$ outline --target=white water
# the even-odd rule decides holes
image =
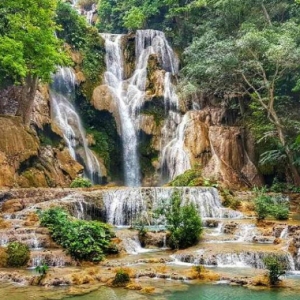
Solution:
[[[135,187],[140,186],[141,181],[139,160],[137,150],[138,144],[138,140],[137,136],[141,117],[140,110],[145,102],[146,96],[147,70],[149,57],[155,54],[165,74],[164,81],[164,102],[166,118],[162,131],[161,154],[160,160],[164,175],[167,180],[172,179],[176,176],[191,168],[189,156],[184,147],[184,135],[186,126],[189,120],[188,116],[182,118],[179,109],[179,101],[172,80],[177,75],[179,62],[175,54],[167,41],[163,32],[154,30],[137,30],[135,42],[136,64],[133,74],[129,79],[124,80],[124,61],[122,45],[122,41],[123,35],[105,34],[101,35],[105,39],[106,51],[106,59],[107,71],[105,74],[105,82],[109,87],[116,101],[118,108],[121,126],[121,134],[123,146],[125,185]]]
[[[117,102],[121,125],[121,133],[123,148],[124,174],[125,180],[125,185],[135,187],[140,185],[140,169],[137,150],[137,136],[135,127],[133,114],[131,110],[132,102],[130,98],[126,96],[126,91],[124,88],[123,76],[124,70],[124,65],[121,44],[122,35],[102,34],[103,38],[105,39],[107,71],[105,73],[105,82],[109,87],[116,101]]]
[[[201,264],[209,267],[213,267],[230,268],[235,267],[240,268],[251,267],[259,269],[266,269],[263,261],[270,253],[242,251],[238,253],[233,252],[231,253],[223,253],[209,254],[205,255],[205,252],[195,255],[176,254],[172,256],[175,262],[187,263],[197,265]],[[291,271],[295,271],[295,265],[291,254],[287,252],[288,253],[280,254],[276,255],[281,263],[282,262],[285,269]]]
[[[175,188],[132,188],[130,189],[112,189],[103,191],[103,197],[106,213],[106,222],[115,225],[134,225],[136,222],[141,220],[145,223],[151,225],[157,225],[160,223],[164,224],[165,221],[163,217],[159,218],[153,214],[158,208],[168,205]],[[197,209],[201,218],[241,218],[242,214],[222,206],[216,189],[212,188],[191,188],[184,187],[175,189],[181,193],[182,205],[193,203]]]
[[[101,178],[101,172],[99,162],[88,146],[83,127],[79,116],[72,102],[75,100],[75,76],[73,72],[70,68],[60,68],[53,77],[53,82],[50,89],[51,107],[52,121],[57,124],[61,131],[70,153],[73,159],[83,161],[85,169],[85,175],[94,183],[99,183]],[[81,149],[80,156],[78,152]]]
[[[162,159],[161,157],[163,168],[163,172],[168,175],[168,180],[173,179],[177,176],[185,172],[186,170],[191,169],[191,165],[189,156],[185,148],[184,144],[185,134],[185,130],[190,120],[189,117],[189,113],[185,114],[180,123],[174,131],[174,125],[170,125],[169,122],[176,124],[173,120],[167,120],[165,124],[165,128],[163,128],[163,132],[169,133],[170,132],[175,132],[175,134],[171,140],[171,141],[166,144],[162,149]],[[166,142],[167,138],[164,138],[162,144]]]
[[[125,251],[129,254],[136,255],[142,253],[152,252],[155,250],[151,249],[148,249],[142,248],[141,244],[138,238],[138,236],[135,236],[131,238],[129,237],[123,239],[122,242],[124,246]]]

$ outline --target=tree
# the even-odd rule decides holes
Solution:
[[[273,255],[268,255],[270,256],[266,256],[263,260],[264,263],[269,272],[269,281],[271,285],[277,285],[280,280],[279,277],[285,273],[283,266],[278,257],[277,257]]]
[[[171,232],[170,241],[171,247],[176,249],[181,248],[185,248],[194,245],[199,241],[200,235],[202,231],[202,224],[201,219],[197,210],[194,204],[181,205],[181,198],[179,192],[174,192],[171,198],[171,202],[169,206],[166,211],[167,229]]]
[[[62,50],[62,45],[61,41],[57,39],[55,34],[58,29],[54,21],[56,10],[56,0],[8,0],[0,2],[0,14],[1,18],[0,23],[0,72],[4,79],[11,79],[22,87],[18,103],[17,115],[21,116],[24,124],[29,127],[31,113],[35,95],[39,81],[48,82],[52,73],[56,70],[56,65],[63,65],[66,61],[66,57]]]
[[[284,119],[278,112],[277,105],[286,98],[279,92],[281,82],[290,74],[294,72],[299,73],[300,50],[297,40],[300,30],[299,26],[292,22],[286,22],[279,26],[270,26],[259,29],[253,24],[248,23],[241,26],[238,37],[234,38],[233,37],[221,38],[216,31],[211,30],[199,38],[196,38],[192,44],[185,52],[187,65],[184,70],[184,72],[188,79],[195,82],[201,90],[207,93],[218,95],[222,97],[248,97],[252,102],[256,102],[266,113],[266,117],[274,129],[273,135],[275,134],[279,145],[284,149],[284,152],[291,174],[294,183],[300,185],[300,177],[297,169],[294,164],[294,159],[292,151],[286,137],[287,126]]]

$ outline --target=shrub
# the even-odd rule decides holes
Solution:
[[[44,261],[41,265],[36,266],[35,271],[39,273],[39,274],[43,276],[46,275],[47,271],[48,271],[49,267]]]
[[[257,214],[257,220],[261,220],[265,219],[268,215],[270,215],[279,220],[283,220],[288,219],[289,211],[289,200],[281,195],[273,196],[266,194],[266,190],[263,188],[259,190],[256,190],[256,197],[254,201],[255,206],[255,210]]]
[[[118,269],[116,273],[115,277],[113,281],[113,285],[121,286],[125,285],[130,281],[130,277],[128,272],[126,270],[122,269]]]
[[[77,259],[82,260],[94,261],[96,262],[101,261],[106,253],[116,253],[117,251],[116,247],[111,243],[111,239],[114,235],[107,224],[95,221],[73,220],[70,217],[62,208],[52,208],[40,214],[41,225],[48,227],[53,240],[65,248],[70,255]]]
[[[200,170],[192,169],[190,170],[188,170],[182,174],[178,175],[170,184],[170,185],[175,187],[186,186],[191,186],[191,182],[192,182],[197,178],[201,176],[201,172]]]
[[[285,274],[285,272],[282,264],[276,256],[270,255],[266,257],[263,260],[264,263],[269,272],[269,281],[271,285],[276,285],[280,281],[279,277],[284,274]]]
[[[86,178],[78,177],[76,178],[75,178],[72,182],[70,186],[72,188],[84,188],[91,187],[92,185],[91,181],[88,179]]]
[[[170,239],[170,246],[174,249],[179,249],[188,247],[194,245],[199,241],[200,235],[202,231],[202,222],[196,207],[192,204],[181,206],[181,198],[179,192],[175,191],[172,196],[170,205],[166,211],[167,229],[171,232]]]
[[[272,200],[270,196],[266,194],[265,193],[265,192],[261,190],[257,195],[254,201],[256,214],[257,214],[257,218],[258,220],[262,220],[265,219],[270,212],[270,207],[272,204]]]
[[[8,244],[7,251],[7,265],[13,267],[18,267],[25,266],[29,260],[30,256],[29,246],[19,242],[12,242]]]

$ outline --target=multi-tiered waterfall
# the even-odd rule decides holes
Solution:
[[[140,170],[138,152],[137,153],[138,140],[137,136],[141,119],[140,110],[146,99],[146,88],[148,69],[147,71],[149,56],[155,55],[164,71],[164,103],[166,118],[161,135],[161,154],[160,161],[164,176],[168,179],[172,179],[191,167],[189,157],[184,147],[184,131],[187,118],[182,118],[179,109],[179,101],[172,81],[176,76],[178,72],[178,59],[167,41],[163,32],[152,30],[137,30],[135,38],[135,52],[136,58],[135,69],[130,79],[124,79],[124,58],[122,44],[123,35],[101,34],[105,40],[107,72],[105,74],[105,80],[117,103],[121,126],[121,133],[123,145],[125,184],[129,186],[140,186]]]
[[[80,161],[85,166],[85,176],[89,178],[94,183],[100,183],[101,173],[99,162],[88,146],[83,127],[79,116],[72,102],[75,100],[75,76],[73,72],[70,68],[60,68],[53,77],[53,82],[51,85],[50,93],[51,99],[52,117],[53,121],[58,125],[72,157],[76,160]]]

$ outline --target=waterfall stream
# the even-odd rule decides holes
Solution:
[[[161,217],[155,216],[155,211],[163,206],[168,205],[168,202],[174,192],[174,188],[132,188],[130,189],[114,189],[106,190],[102,192],[105,209],[106,222],[115,225],[133,225],[137,222],[142,220],[145,223],[151,225],[158,225],[164,222],[163,216]],[[203,188],[181,187],[183,188],[175,188],[181,195],[182,199],[182,206],[192,202],[197,209],[202,218],[242,218],[242,213],[226,208],[222,206],[216,189],[212,188]]]
[[[161,148],[161,155],[160,159],[164,177],[169,180],[191,168],[189,156],[185,150],[184,143],[184,134],[186,125],[189,120],[188,115],[182,118],[179,108],[179,101],[172,80],[178,73],[178,67],[179,63],[177,57],[168,43],[163,32],[155,30],[137,30],[135,40],[135,52],[136,58],[135,69],[131,78],[125,80],[124,75],[124,67],[125,63],[124,58],[122,44],[123,35],[107,34],[101,34],[105,40],[106,54],[106,62],[107,70],[105,74],[105,83],[108,85],[117,105],[119,114],[123,147],[125,181],[125,185],[135,187],[140,186],[141,182],[139,159],[138,150],[138,138],[139,124],[141,120],[140,110],[145,102],[146,96],[146,89],[148,70],[147,71],[149,56],[155,55],[164,71],[164,103],[166,118],[162,129]]]
[[[101,173],[99,162],[88,146],[83,127],[79,116],[72,102],[75,100],[75,76],[73,72],[70,68],[60,68],[53,77],[53,82],[50,88],[50,92],[52,115],[53,122],[57,124],[62,133],[64,139],[71,155],[75,160],[79,160],[85,166],[85,176],[89,178],[94,183],[100,183]]]

